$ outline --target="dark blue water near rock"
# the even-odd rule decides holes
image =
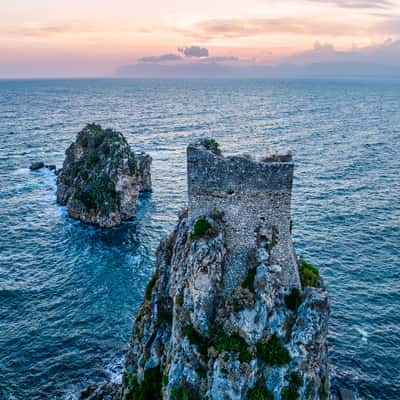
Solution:
[[[186,202],[185,147],[191,139],[211,135],[218,140],[227,153],[249,153],[262,156],[266,147],[292,150],[296,163],[293,208],[295,245],[299,253],[319,266],[329,286],[332,311],[330,330],[330,360],[334,384],[351,387],[364,399],[400,399],[400,181],[400,81],[219,81],[50,80],[46,81],[0,81],[0,399],[74,399],[83,385],[102,380],[118,380],[122,357],[130,336],[131,322],[153,268],[155,249],[161,237],[174,227],[177,213]],[[66,148],[85,124],[93,121],[121,130],[135,149],[149,152],[154,157],[153,170],[154,194],[141,200],[137,219],[116,229],[100,230],[69,219],[64,208],[56,204],[54,175],[46,170],[31,172],[28,168],[31,161],[43,159],[48,163],[61,166]]]

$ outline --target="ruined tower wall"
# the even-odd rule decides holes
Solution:
[[[224,157],[208,150],[200,144],[189,146],[187,150],[188,180],[189,217],[192,221],[202,215],[209,215],[214,210],[223,211],[226,230],[226,243],[228,251],[226,262],[226,278],[225,287],[227,291],[235,287],[247,272],[249,258],[254,252],[257,246],[257,242],[260,237],[266,238],[271,245],[270,255],[270,263],[280,267],[283,287],[300,287],[296,258],[290,234],[290,207],[294,165],[290,162],[257,162],[244,157]]]

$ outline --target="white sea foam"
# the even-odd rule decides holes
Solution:
[[[14,170],[10,173],[13,175],[26,175],[30,172],[29,168],[19,168]]]
[[[106,364],[105,371],[106,373],[110,382],[118,384],[122,383],[122,377],[125,358],[125,357],[121,355],[115,357]]]
[[[77,385],[70,385],[63,395],[62,396],[61,398],[57,397],[52,398],[52,400],[77,400],[79,399],[82,388],[81,388]]]
[[[357,332],[359,333],[361,337],[361,340],[363,343],[367,343],[368,341],[368,336],[369,336],[368,332],[364,329],[360,327],[356,327]]]

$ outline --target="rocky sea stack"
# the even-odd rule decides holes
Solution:
[[[325,399],[329,398],[329,379],[327,357],[327,335],[329,311],[327,291],[317,269],[296,256],[291,239],[290,205],[294,164],[290,157],[267,159],[257,162],[245,157],[223,157],[215,140],[206,140],[187,147],[189,208],[182,214],[174,232],[160,243],[155,273],[146,289],[144,300],[136,317],[121,388],[102,388],[113,397],[127,400],[162,399],[166,400],[211,399],[216,400],[231,399],[266,400]],[[103,398],[98,390],[95,398]]]
[[[76,140],[67,150],[63,168],[59,171],[57,179],[57,201],[61,204],[66,205],[69,215],[86,223],[97,225],[101,227],[112,227],[118,225],[124,220],[130,219],[135,215],[138,193],[151,191],[151,177],[150,173],[151,157],[143,153],[135,154],[122,134],[111,129],[104,129],[98,124],[89,124],[78,134]]]

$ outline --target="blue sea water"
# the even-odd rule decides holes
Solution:
[[[214,136],[227,154],[248,153],[261,156],[266,148],[291,149],[296,165],[292,207],[295,246],[298,252],[319,267],[329,287],[332,312],[329,339],[329,354],[333,384],[353,388],[362,399],[400,399],[400,180],[400,81],[385,81],[153,80],[33,80],[29,81],[0,81],[0,399],[75,399],[84,385],[104,380],[118,381],[124,352],[130,336],[131,322],[141,300],[144,288],[153,270],[154,255],[159,239],[174,227],[177,213],[186,202],[185,147],[193,138]],[[136,219],[112,230],[95,229],[70,219],[63,208],[56,204],[55,177],[49,170],[29,171],[29,162],[44,159],[46,163],[61,166],[66,148],[85,124],[94,121],[122,131],[135,149],[149,152],[153,158],[153,195],[141,198]]]

